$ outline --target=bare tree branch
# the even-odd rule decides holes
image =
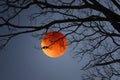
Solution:
[[[56,1],[56,0],[14,0],[9,0],[5,1],[3,0],[1,1],[0,2],[0,33],[0,47],[1,49],[7,45],[11,39],[19,35],[30,33],[34,33],[37,38],[41,39],[41,36],[47,32],[53,30],[64,32],[66,37],[68,37],[69,41],[69,45],[71,45],[74,47],[72,51],[75,51],[73,55],[74,59],[78,57],[80,59],[79,61],[84,63],[83,66],[82,70],[87,70],[88,74],[83,77],[86,80],[98,80],[95,78],[98,78],[102,80],[111,79],[115,76],[120,77],[120,71],[119,73],[120,67],[119,69],[120,64],[116,64],[120,62],[119,56],[120,48],[120,13],[119,15],[120,7],[120,1],[118,0],[70,0],[72,1],[60,0]],[[6,30],[5,32],[2,30]],[[36,33],[39,32],[40,30],[40,33]],[[118,68],[114,67],[117,66]],[[112,4],[114,5],[109,5]]]
[[[117,60],[113,60],[108,62],[95,64],[95,66],[102,66],[115,63],[120,63],[120,59],[115,59]]]

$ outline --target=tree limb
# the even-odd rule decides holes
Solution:
[[[120,63],[120,59],[115,59],[117,60],[113,60],[108,62],[95,64],[95,66],[103,66],[115,63]]]

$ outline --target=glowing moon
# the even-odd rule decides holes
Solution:
[[[52,58],[56,58],[62,56],[65,52],[68,46],[68,42],[66,37],[64,37],[66,36],[61,33],[56,31],[50,31],[52,32],[47,32],[49,33],[45,34],[42,40],[41,45],[43,52],[48,56]]]

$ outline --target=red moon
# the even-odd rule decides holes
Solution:
[[[43,36],[43,38],[41,44],[42,49],[44,53],[48,56],[52,58],[56,58],[62,56],[65,52],[68,46],[68,41],[66,37],[64,37],[66,36],[61,33],[56,31],[52,31],[50,32],[49,32]]]

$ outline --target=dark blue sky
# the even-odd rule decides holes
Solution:
[[[31,35],[34,33],[29,33],[31,34],[25,34],[19,35],[11,39],[10,41],[4,49],[0,50],[0,80],[80,80],[82,72],[80,69],[81,69],[81,63],[79,63],[77,59],[72,58],[74,53],[73,49],[72,51],[73,46],[70,45],[67,50],[65,54],[59,58],[54,58],[56,59],[50,58],[43,53],[40,49],[36,49],[35,47],[41,48],[40,44],[41,40],[41,36],[40,38],[35,38]],[[32,25],[37,26],[41,25],[40,23],[50,22],[49,21],[49,17],[51,17],[51,15],[45,16],[41,16],[37,18],[31,22],[30,19],[30,15],[33,13],[39,12],[40,10],[41,9],[34,6],[33,6],[28,9],[25,10],[19,14],[16,18],[11,21],[13,24],[22,25]],[[0,31],[0,34],[5,34],[9,33],[6,26],[6,28],[2,28]],[[53,14],[51,20],[53,19],[57,19],[56,20],[61,18],[58,13],[54,15]],[[8,14],[11,15],[14,13],[10,10],[6,14],[2,14],[3,17],[8,17]],[[36,32],[41,35],[42,31],[41,31]],[[48,31],[53,30],[57,30],[53,28]],[[68,37],[67,37],[68,39],[70,38]],[[72,28],[71,30],[73,30]]]
[[[69,45],[65,55],[62,56],[58,58],[51,58],[45,55],[40,48],[41,48],[41,45],[40,45],[44,30],[41,30],[33,33],[19,35],[12,38],[6,46],[2,49],[0,49],[0,80],[81,80],[82,73],[83,74],[87,72],[88,71],[84,71],[80,70],[90,59],[90,58],[94,57],[91,53],[85,54],[84,55],[84,57],[80,55],[78,55],[78,57],[73,58],[74,54],[75,56],[75,51],[83,51],[84,52],[84,47],[86,51],[89,47],[89,43],[93,43],[96,44],[99,40],[92,41],[92,39],[97,38],[95,37],[100,35],[98,34],[93,35],[95,36],[91,36],[91,42],[88,41],[83,43],[82,41],[78,42],[78,46],[74,45]],[[57,13],[53,14],[49,13],[47,15],[43,14],[42,16],[40,15],[33,19],[36,15],[31,15],[34,13],[38,13],[43,11],[45,11],[40,8],[35,6],[32,6],[27,9],[23,10],[20,14],[10,21],[12,23],[16,25],[25,26],[29,25],[30,26],[39,26],[44,25],[49,22],[54,20],[67,19],[72,17],[66,17]],[[82,25],[78,27],[80,28],[77,28],[75,36],[74,33],[67,35],[67,38],[72,41],[74,35],[74,39],[76,40],[80,40],[85,36],[82,36],[82,33],[86,35],[94,33],[94,29],[93,31],[92,28],[88,28],[84,26],[84,30]],[[79,10],[73,10],[69,11],[60,9],[57,11],[60,11],[64,13],[68,13],[76,15],[78,17],[83,18],[90,15],[99,15],[103,16],[103,13],[99,14],[99,12],[95,10],[91,13],[92,12],[88,9]],[[67,34],[67,33],[75,30],[77,26],[73,26],[62,30],[61,28],[62,28],[70,26],[72,25],[68,23],[64,24],[57,24],[53,25],[49,28],[48,32],[50,31],[61,30],[62,33]],[[6,19],[10,16],[14,14],[14,9],[11,8],[11,9],[3,14],[0,14],[0,18],[1,16]],[[2,27],[0,25],[0,34],[14,33],[14,31],[10,32],[6,26]],[[95,52],[94,56],[95,55],[99,53],[101,55],[107,52],[101,47],[96,49],[93,53]],[[105,30],[109,32],[109,29],[114,31],[110,23],[109,22],[104,24],[104,21],[103,23],[103,27],[105,24]],[[111,47],[105,47],[111,49],[109,50],[114,49],[113,43],[109,40],[111,39],[107,39],[102,43],[106,43]],[[108,4],[109,0],[102,0],[104,1],[97,0],[106,7],[108,8],[110,3],[109,2]],[[59,4],[57,0],[48,0],[49,3]],[[40,34],[39,36],[35,38],[36,37],[31,36],[36,34]],[[74,5],[78,4],[79,5],[83,3],[81,2],[81,3],[75,2]],[[26,29],[24,29],[20,30],[16,29],[15,31],[22,31]],[[95,68],[92,68],[94,73],[95,75]],[[0,7],[0,11],[5,8]],[[1,38],[0,36],[0,44],[2,43]],[[102,76],[97,75],[98,79]],[[62,0],[67,2],[71,0],[69,0]],[[0,23],[2,23],[2,19],[0,19]],[[80,58],[83,58],[80,63]],[[86,23],[85,25],[89,25],[89,22],[88,24]],[[37,47],[38,49],[34,48]],[[82,1],[83,0],[78,0],[81,1]],[[114,6],[113,9],[115,8]],[[101,67],[100,70],[102,69]]]
[[[77,60],[72,58],[71,46],[69,46],[66,52],[62,57],[54,59],[48,57],[39,49],[35,49],[35,46],[39,48],[41,48],[40,43],[41,38],[36,38],[32,37],[32,34],[21,34],[23,35],[19,35],[11,39],[10,41],[4,49],[0,50],[0,80],[80,80],[80,78],[82,71],[80,70],[80,66],[81,64],[77,62]],[[13,24],[22,25],[39,25],[40,21],[45,22],[46,20],[49,16],[44,16],[40,18],[37,18],[37,20],[32,22],[29,21],[29,16],[33,11],[34,13],[38,11],[38,9],[34,7],[30,7],[32,8],[26,10],[19,14],[16,18],[11,21]],[[9,33],[7,29],[8,28],[3,28],[0,30],[0,34]],[[10,10],[8,14],[2,14],[2,16],[7,17],[9,13],[11,16],[12,12]],[[61,18],[57,15],[56,17],[54,15],[53,18]],[[41,33],[41,31],[37,32],[40,33]]]
[[[71,55],[70,54],[70,45],[66,53],[62,57],[54,59],[52,58],[47,57],[41,50],[38,50],[34,48],[35,46],[40,47],[40,40],[37,39],[32,37],[30,34],[26,34],[28,35],[21,35],[16,37],[12,39],[9,43],[0,53],[0,80],[80,80],[80,76],[82,72],[81,70],[80,72],[80,64],[76,61],[78,60],[73,59]]]
[[[82,71],[80,69],[81,64],[75,59],[72,58],[71,46],[69,46],[65,54],[59,58],[54,59],[47,57],[39,48],[39,50],[34,48],[36,47],[41,48],[40,43],[41,38],[36,38],[32,37],[32,35],[33,33],[29,34],[25,34],[19,35],[11,39],[10,41],[4,49],[0,50],[0,80],[80,80],[81,75]],[[39,25],[40,21],[45,22],[46,20],[49,16],[44,16],[36,19],[38,20],[31,22],[29,20],[29,16],[33,11],[34,13],[38,11],[38,9],[34,7],[30,7],[32,8],[26,10],[21,13],[14,19],[11,22],[15,24],[22,25]],[[9,33],[7,29],[8,28],[3,28],[0,30],[0,34]],[[55,18],[61,18],[57,15],[56,15],[52,17]],[[1,15],[5,17],[9,16],[6,14]],[[9,11],[9,14],[12,14],[12,11]],[[41,33],[41,31],[37,32],[40,33]],[[54,29],[55,28],[51,29],[54,30]]]

